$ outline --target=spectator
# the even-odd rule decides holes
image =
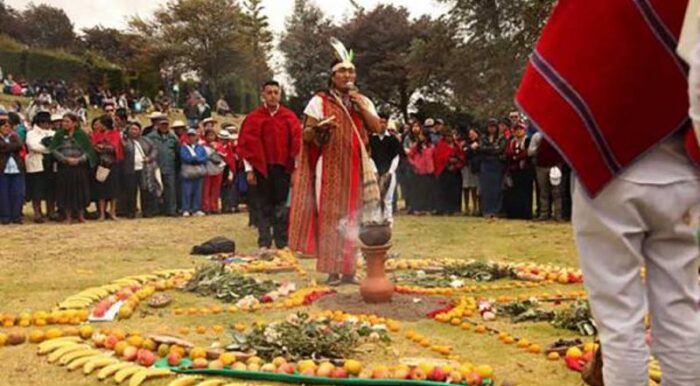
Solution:
[[[10,121],[6,112],[3,109],[0,113],[0,224],[5,225],[12,223],[17,224],[22,224],[22,207],[25,191],[25,181],[24,177],[25,167],[21,154],[22,148],[22,142],[18,134],[14,131],[15,127]]]
[[[149,135],[157,129],[159,122],[163,120],[167,120],[167,116],[161,112],[153,111],[148,117],[150,121],[150,125],[145,127],[142,134],[144,137],[148,137]]]
[[[222,116],[225,116],[232,113],[230,108],[223,95],[222,94],[216,103],[216,113]]]
[[[153,142],[157,150],[158,158],[158,164],[161,172],[163,192],[158,213],[173,217],[177,215],[177,210],[176,179],[175,175],[177,171],[178,139],[171,131],[167,119],[158,121],[157,130],[150,133],[145,137]]]
[[[222,144],[217,141],[217,133],[212,129],[206,129],[204,139],[205,139],[204,148],[207,156],[206,169],[206,175],[203,180],[203,192],[202,209],[205,214],[215,214],[219,213],[219,202],[221,194],[221,187],[223,178],[223,174],[226,163],[222,154],[225,152]]]
[[[188,143],[180,146],[180,157],[182,164],[181,174],[182,176],[182,202],[183,217],[189,217],[190,215],[201,216],[206,214],[201,210],[202,198],[202,189],[203,179],[206,174],[207,153],[203,146],[198,143],[199,139],[196,130],[190,128],[187,133],[188,135]]]
[[[124,155],[120,132],[115,130],[113,120],[110,115],[103,115],[96,122],[94,126],[95,130],[92,134],[92,143],[98,156],[98,167],[93,180],[93,185],[95,197],[98,201],[98,209],[99,215],[98,220],[103,221],[105,218],[107,203],[110,208],[108,215],[112,220],[117,220],[116,208],[117,202],[117,196],[120,189],[119,181],[121,172],[121,168]]]
[[[553,184],[550,176],[553,168],[561,168],[563,164],[563,160],[557,151],[543,136],[541,132],[537,132],[531,139],[527,153],[535,159],[535,169],[537,184],[539,191],[539,213],[536,214],[539,221],[547,221],[551,219],[558,221],[562,221],[562,199],[561,184]]]
[[[53,156],[58,162],[58,170],[56,178],[56,199],[58,207],[65,213],[64,223],[70,224],[75,213],[80,223],[85,222],[84,209],[90,203],[90,185],[89,168],[97,165],[97,156],[87,135],[79,128],[79,116],[68,112],[64,117],[63,127],[57,131],[53,138],[50,149]]]
[[[135,121],[128,124],[127,137],[124,143],[124,161],[123,165],[124,175],[124,200],[120,205],[123,209],[126,217],[132,219],[136,217],[137,209],[137,195],[140,195],[140,206],[143,218],[154,217],[157,207],[156,199],[162,192],[162,188],[156,174],[158,156],[156,147],[151,140],[141,135],[141,125]]]
[[[393,224],[393,204],[397,181],[396,174],[403,150],[398,138],[387,131],[388,127],[388,122],[387,117],[381,117],[381,131],[370,136],[370,151],[373,162],[376,165],[380,190],[385,218]]]
[[[481,193],[481,209],[484,216],[488,218],[494,218],[501,213],[503,201],[502,187],[503,183],[504,167],[503,159],[506,145],[505,137],[499,134],[498,120],[492,119],[488,123],[486,134],[480,140],[479,147],[479,153],[481,157],[481,165],[479,182]]]
[[[479,131],[475,128],[470,128],[467,134],[467,137],[463,144],[463,148],[466,158],[466,162],[462,170],[462,182],[465,210],[468,215],[475,216],[481,216],[480,208],[479,177],[481,165],[481,157],[479,149]]]
[[[455,134],[450,128],[444,127],[442,136],[435,148],[434,157],[434,171],[437,181],[437,202],[436,209],[439,214],[453,215],[461,212],[462,183],[461,170],[464,165],[465,161],[464,153],[455,139]]]
[[[32,202],[35,223],[44,223],[47,218],[54,218],[55,201],[55,190],[56,176],[54,170],[54,161],[49,148],[52,139],[55,133],[51,126],[51,115],[47,112],[40,112],[35,115],[32,129],[27,134],[27,139],[26,144],[28,152],[26,159],[26,195],[28,200]],[[43,216],[41,204],[43,200],[46,202],[46,209],[47,216]]]
[[[237,185],[237,173],[238,169],[237,165],[238,161],[236,153],[236,148],[237,134],[233,134],[224,126],[217,136],[222,145],[223,155],[226,165],[223,175],[221,191],[222,213],[235,213],[239,212],[238,206],[239,202],[239,193]]]
[[[434,174],[434,146],[429,139],[429,134],[425,132],[421,132],[418,136],[417,142],[412,145],[408,153],[408,159],[412,167],[415,177],[412,207],[415,213],[419,215],[429,213],[434,210],[435,179]]]
[[[506,159],[508,172],[507,177],[510,181],[506,188],[504,203],[507,217],[513,219],[532,219],[533,188],[534,176],[532,161],[528,154],[528,148],[530,141],[526,135],[526,126],[521,122],[516,124],[513,132],[514,136],[510,141],[506,150]]]

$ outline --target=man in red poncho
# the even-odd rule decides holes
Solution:
[[[252,188],[249,197],[257,202],[255,206],[257,212],[256,225],[259,232],[258,245],[262,248],[270,248],[274,237],[275,246],[280,249],[287,247],[288,241],[287,231],[288,219],[287,201],[289,194],[291,174],[295,166],[295,158],[299,152],[301,141],[301,123],[293,112],[280,104],[281,88],[277,81],[267,81],[262,88],[263,105],[249,114],[243,122],[238,140],[237,151],[244,162],[248,185]]]
[[[699,251],[691,219],[700,202],[700,172],[689,156],[697,151],[697,142],[689,128],[687,67],[675,53],[688,0],[561,0],[544,30],[526,71],[516,99],[522,110],[561,153],[577,174],[573,195],[573,223],[587,291],[602,343],[604,385],[609,386],[639,386],[648,384],[648,363],[650,350],[645,341],[645,316],[650,312],[653,327],[652,350],[661,363],[664,386],[700,385],[700,289],[698,285]],[[646,267],[646,278],[640,274],[642,267]]]

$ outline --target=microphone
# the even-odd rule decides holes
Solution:
[[[348,92],[355,91],[355,92],[359,91],[359,88],[353,83],[355,82],[347,82],[346,85]],[[354,110],[359,112],[360,110],[360,106],[355,102],[351,100],[351,103]]]

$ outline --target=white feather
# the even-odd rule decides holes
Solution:
[[[350,54],[343,43],[334,37],[330,37],[330,43],[333,48],[338,59],[343,62],[351,62],[352,59]]]

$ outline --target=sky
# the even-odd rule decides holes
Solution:
[[[155,10],[166,4],[168,0],[5,0],[6,4],[16,9],[23,10],[29,3],[40,4],[46,4],[63,9],[74,24],[77,33],[83,28],[99,25],[120,29],[126,29],[129,17],[136,15],[145,18],[150,17]],[[355,0],[360,6],[370,9],[381,3],[406,7],[414,18],[426,15],[436,17],[446,12],[447,8],[436,0]],[[294,0],[263,0],[264,13],[268,16],[276,41],[284,29],[285,19],[293,12]],[[352,15],[353,7],[350,0],[310,0],[316,4],[329,16],[338,21],[342,21]],[[283,83],[289,84],[289,80],[283,70],[283,56],[275,50],[272,56],[270,65]]]
[[[160,6],[166,4],[168,0],[6,0],[5,3],[16,9],[24,9],[29,3],[46,4],[56,7],[62,8],[74,23],[77,30],[86,27],[91,27],[97,24],[101,24],[106,27],[122,28],[126,27],[128,16],[136,15],[147,17]],[[445,7],[434,0],[356,0],[357,3],[366,8],[370,9],[380,3],[389,3],[406,7],[414,17],[428,14],[436,16],[445,12]],[[294,0],[263,0],[265,12],[269,18],[273,30],[277,33],[283,30],[285,18],[293,12]],[[311,0],[321,7],[325,13],[339,20],[350,14],[353,8],[349,0]]]

